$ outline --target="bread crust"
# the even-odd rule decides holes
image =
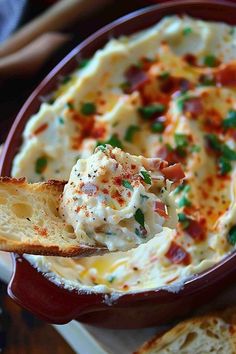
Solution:
[[[19,238],[19,239],[11,238],[11,235],[4,232],[4,227],[5,225],[0,222],[0,248],[2,251],[13,252],[20,254],[26,253],[31,254],[52,256],[71,257],[83,257],[95,255],[101,255],[107,252],[107,248],[97,245],[95,246],[87,245],[79,240],[72,240],[70,243],[70,233],[63,232],[60,228],[67,226],[58,213],[57,217],[51,220],[48,214],[46,219],[48,230],[50,230],[50,222],[54,222],[54,230],[57,230],[57,219],[60,224],[58,227],[58,238],[55,234],[55,241],[51,242],[47,235],[47,227],[43,229],[46,235],[44,235],[38,231],[42,225],[38,225],[33,221],[28,218],[24,218],[29,221],[19,219],[19,222],[25,223],[26,227],[32,227],[32,238],[28,236],[27,240]],[[5,193],[6,197],[16,202],[18,201],[18,193],[20,193],[20,202],[24,201],[29,203],[28,196],[32,196],[30,201],[33,209],[35,204],[38,202],[41,209],[47,207],[47,198],[50,197],[55,203],[57,211],[58,210],[60,198],[65,186],[66,181],[61,181],[51,180],[41,183],[28,184],[25,178],[20,178],[0,177],[0,192]],[[10,203],[8,200],[5,207],[0,205],[0,218],[6,216],[7,212],[11,212],[10,207]],[[17,234],[17,225],[16,221],[13,228],[14,230],[14,234]],[[63,236],[64,243],[61,243],[59,233]],[[19,234],[22,233],[22,228],[19,227]],[[43,202],[39,202],[41,197],[44,197]],[[32,203],[32,198],[35,199],[35,203]],[[8,220],[9,224],[13,218]],[[45,215],[47,214],[46,210]]]

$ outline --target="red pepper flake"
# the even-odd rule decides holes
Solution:
[[[123,205],[125,202],[120,193],[116,190],[111,196],[111,197],[117,201],[120,205]]]
[[[108,189],[104,188],[103,190],[102,188],[102,192],[107,195],[109,194],[109,193]]]
[[[189,265],[191,261],[191,257],[189,253],[181,246],[176,243],[177,242],[172,241],[169,249],[165,255],[172,263],[177,264]]]
[[[168,214],[166,212],[166,206],[163,202],[157,201],[155,201],[154,204],[154,211],[160,215],[161,216],[167,219],[168,218]]]
[[[39,235],[43,237],[47,237],[48,233],[46,228],[42,228],[36,225],[34,225],[34,229]]]
[[[45,123],[43,124],[36,129],[33,134],[36,135],[40,134],[41,133],[48,128],[48,123]]]

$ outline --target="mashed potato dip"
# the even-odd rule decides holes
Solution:
[[[178,207],[178,225],[176,231],[167,227],[153,239],[133,250],[109,254],[104,256],[79,259],[67,259],[50,257],[30,256],[29,261],[53,281],[68,288],[86,289],[91,291],[120,292],[139,291],[166,286],[170,289],[177,284],[217,263],[236,247],[236,208],[235,204],[236,156],[236,29],[223,23],[206,22],[186,17],[170,16],[150,28],[141,32],[111,40],[89,60],[80,62],[79,69],[66,78],[54,96],[54,102],[43,103],[38,113],[31,117],[24,130],[22,146],[14,161],[12,175],[16,177],[26,176],[33,182],[49,179],[68,179],[72,168],[76,161],[91,156],[98,143],[109,144],[133,155],[167,160],[170,164],[181,163],[186,176],[184,184],[175,189],[174,197]]]
[[[137,157],[109,145],[100,145],[91,156],[86,159],[79,159],[73,168],[68,182],[65,186],[60,205],[60,213],[62,218],[74,228],[75,234],[92,245],[98,243],[106,246],[110,251],[131,249],[140,244],[148,241],[161,231],[163,224],[174,227],[177,223],[177,218],[174,200],[169,195],[171,183],[168,179],[166,190],[165,174],[175,170],[175,179],[184,177],[180,164],[167,167],[168,164],[159,159],[145,158],[141,156]]]

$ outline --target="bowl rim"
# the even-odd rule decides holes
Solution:
[[[30,114],[26,120],[25,116],[35,99],[40,97],[40,93],[45,87],[50,86],[50,82],[55,80],[59,72],[70,64],[71,61],[77,58],[81,50],[82,50],[101,37],[112,31],[122,24],[151,13],[154,11],[158,11],[178,8],[184,5],[209,5],[222,6],[226,8],[234,8],[236,11],[236,3],[231,1],[217,0],[174,0],[145,7],[125,15],[114,21],[106,25],[88,37],[68,53],[46,76],[33,91],[27,99],[18,113],[13,123],[9,132],[0,156],[0,176],[6,168],[6,164],[8,163],[7,159],[10,147],[16,135],[18,129],[23,119],[23,128],[30,118]],[[200,273],[190,275],[185,281],[181,282],[183,284],[176,293],[170,289],[178,282],[166,286],[141,290],[132,290],[125,292],[120,292],[115,290],[108,293],[94,291],[91,286],[91,293],[84,289],[72,290],[79,294],[93,295],[95,294],[104,299],[104,296],[112,296],[117,295],[116,304],[120,299],[122,302],[135,295],[135,300],[142,299],[148,295],[149,297],[156,296],[158,292],[161,295],[172,294],[176,296],[180,296],[195,293],[201,288],[208,287],[210,283],[214,283],[213,279],[218,273],[218,279],[224,278],[223,269],[230,270],[232,266],[236,266],[236,249],[229,253],[231,254],[226,254],[222,260]],[[150,27],[151,25],[138,26],[140,29],[130,32],[132,33]],[[63,287],[65,291],[72,292]],[[45,277],[41,271],[41,277]],[[14,258],[15,260],[18,256],[17,254]],[[22,127],[21,133],[24,131]],[[33,269],[33,265],[29,263]],[[214,273],[214,277],[210,276]],[[12,279],[15,277],[13,273]],[[13,160],[11,159],[11,166]],[[37,112],[37,109],[33,111]],[[57,287],[59,286],[54,283]]]

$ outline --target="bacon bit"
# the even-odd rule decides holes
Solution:
[[[98,189],[99,188],[95,185],[91,183],[86,183],[82,188],[82,192],[83,192],[89,196],[91,196],[95,195]]]
[[[185,101],[183,107],[183,111],[186,113],[190,113],[193,118],[196,118],[199,114],[203,113],[204,108],[203,107],[201,100],[199,97],[193,97],[195,98],[190,98]]]
[[[183,160],[183,158],[177,154],[178,153],[174,150],[169,150],[167,146],[163,146],[157,151],[156,155],[161,159],[167,161],[170,165],[184,161]]]
[[[194,220],[192,219],[188,219],[189,223],[188,227],[186,227],[185,231],[195,240],[199,242],[205,240],[206,236],[205,221],[206,220],[202,219],[199,221]]]
[[[176,164],[163,168],[161,171],[165,177],[165,178],[169,179],[173,181],[178,181],[184,178],[185,176],[184,172],[180,163],[176,163]]]
[[[131,93],[136,90],[140,89],[148,80],[148,77],[146,73],[141,69],[137,66],[133,65],[131,65],[126,71],[124,75],[130,86],[127,90],[127,93]]]
[[[124,289],[122,290],[128,290],[129,288],[130,287],[126,284],[124,284],[122,288]]]
[[[183,60],[184,60],[189,64],[193,66],[198,66],[197,62],[196,61],[196,57],[192,54],[188,53],[183,56]]]
[[[160,215],[161,216],[167,219],[169,217],[167,213],[166,212],[166,206],[163,202],[157,201],[155,201],[154,204],[154,211]]]
[[[191,260],[191,257],[189,253],[181,246],[176,243],[177,242],[172,241],[169,249],[165,255],[172,263],[177,264],[181,264],[186,265],[190,264]]]
[[[33,135],[37,135],[41,133],[48,128],[48,123],[45,123],[43,124],[36,129],[33,133]]]
[[[213,109],[206,111],[205,128],[205,130],[211,133],[213,132],[212,129],[215,128],[213,129],[219,132],[222,131],[222,117],[217,110]]]
[[[136,169],[136,165],[132,164],[131,167],[132,170]]]
[[[47,237],[48,235],[47,229],[45,228],[41,228],[36,225],[34,225],[34,229],[39,235],[43,237]]]
[[[221,85],[224,86],[236,86],[236,64],[234,63],[230,63],[221,66],[216,74],[216,82]]]

